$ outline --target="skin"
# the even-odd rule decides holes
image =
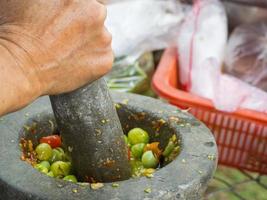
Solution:
[[[47,1],[39,0],[0,0],[0,95],[0,116],[20,109],[27,105],[40,96],[45,95],[53,95],[68,92],[76,89],[99,78],[108,72],[111,68],[113,60],[113,55],[111,47],[111,34],[104,28],[104,23],[106,16],[106,8],[100,1],[92,0],[51,0]]]

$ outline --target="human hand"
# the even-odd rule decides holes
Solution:
[[[113,62],[113,54],[111,48],[111,36],[105,28],[104,23],[106,16],[106,10],[105,6],[95,0],[52,0],[48,1],[36,0],[21,1],[21,0],[0,1],[0,4],[0,80],[0,90],[1,94],[0,101],[0,115],[9,112],[16,110],[26,105],[41,95],[52,95],[71,91],[80,87],[87,83],[99,78],[110,70]]]

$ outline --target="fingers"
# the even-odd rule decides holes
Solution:
[[[99,32],[96,36],[95,34],[94,40],[89,40],[87,44],[88,48],[92,49],[96,52],[100,52],[98,53],[109,51],[111,49],[112,37],[112,36],[104,26]]]
[[[106,6],[96,1],[92,2],[94,3],[87,3],[83,6],[85,7],[81,7],[82,10],[84,10],[83,16],[86,18],[88,26],[89,25],[91,25],[99,27],[100,26],[104,26],[104,23],[106,19],[107,15],[107,10]]]
[[[107,10],[103,0],[68,0],[60,1],[56,0],[50,1],[53,13],[42,6],[41,12],[29,12],[29,16],[34,16],[35,21],[30,21],[32,25],[25,28],[27,33],[31,36],[39,39],[36,47],[32,44],[32,40],[22,41],[31,47],[30,51],[33,58],[36,64],[28,64],[31,68],[35,70],[35,74],[39,77],[42,88],[42,94],[57,94],[73,90],[85,84],[101,77],[110,71],[112,66],[114,57],[111,46],[112,41],[112,37],[104,25],[107,14]],[[50,17],[46,17],[48,12]]]

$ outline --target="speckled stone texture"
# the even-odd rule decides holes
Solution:
[[[106,182],[126,180],[131,176],[131,169],[128,160],[128,150],[124,141],[122,128],[116,112],[114,104],[110,96],[108,88],[104,79],[100,79],[88,85],[72,92],[50,97],[56,121],[65,145],[72,149],[71,154],[73,166],[79,179],[84,181],[91,180],[99,182]]]
[[[176,159],[159,170],[155,172],[154,177],[149,179],[145,177],[118,182],[120,187],[114,189],[111,183],[105,183],[103,188],[97,190],[93,190],[88,186],[83,186],[51,178],[40,173],[27,163],[20,160],[21,152],[18,145],[21,137],[32,139],[35,145],[40,137],[53,133],[57,128],[50,103],[47,97],[41,98],[26,108],[20,111],[1,118],[0,123],[1,140],[0,145],[0,151],[1,155],[0,164],[0,199],[7,200],[40,200],[71,200],[76,199],[109,200],[176,200],[200,200],[207,186],[208,182],[212,177],[217,165],[217,149],[214,138],[209,130],[200,122],[190,115],[183,111],[179,110],[175,107],[150,98],[136,95],[119,93],[112,93],[112,97],[116,104],[118,115],[125,133],[133,127],[140,127],[148,131],[152,141],[160,141],[161,147],[165,147],[171,134],[175,134],[181,139],[181,153]],[[30,126],[34,126],[37,131],[34,135],[23,128],[24,125]],[[151,193],[145,193],[144,189],[151,189]]]

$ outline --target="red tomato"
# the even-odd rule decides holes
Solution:
[[[59,135],[50,135],[52,136],[43,137],[40,139],[40,143],[45,143],[49,144],[52,148],[56,148],[61,146],[61,143],[62,145],[61,139]]]

